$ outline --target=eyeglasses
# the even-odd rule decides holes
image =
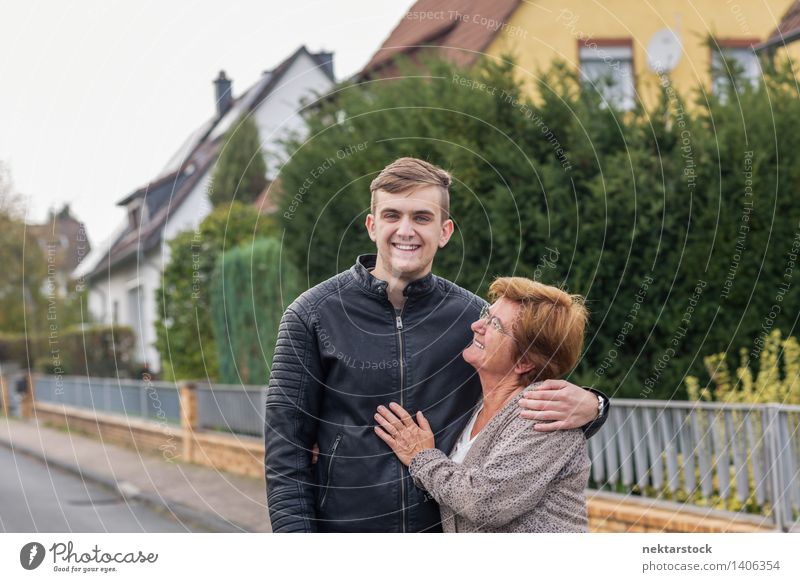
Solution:
[[[492,316],[489,311],[489,306],[484,306],[481,310],[479,318],[485,320],[488,325],[490,325],[498,332],[509,337],[516,342],[516,338],[512,335],[504,330],[502,323],[496,316]]]

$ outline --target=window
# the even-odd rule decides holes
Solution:
[[[135,230],[139,227],[140,223],[141,211],[141,206],[136,206],[129,209],[129,221],[131,228]]]
[[[145,214],[146,207],[141,198],[130,201],[127,207],[129,219],[129,223],[131,230],[137,230],[140,226],[147,218]]]
[[[758,39],[745,39],[743,40],[719,40],[712,46],[711,57],[712,91],[716,94],[723,94],[731,88],[737,80],[748,82],[755,87],[762,73],[758,57],[751,45],[758,43]]]
[[[624,39],[616,41],[612,40],[592,39],[579,43],[579,53],[581,77],[585,86],[599,92],[603,99],[615,107],[624,110],[631,110],[635,104],[635,91],[632,42]]]
[[[134,330],[136,337],[138,354],[141,354],[140,361],[145,361],[144,357],[146,345],[144,341],[144,304],[144,295],[142,285],[138,285],[128,289],[128,312],[129,324]]]

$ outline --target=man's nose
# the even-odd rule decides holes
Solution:
[[[482,323],[483,324],[484,320],[482,318],[477,320],[471,324],[471,328],[473,332],[480,332],[483,327]]]
[[[413,236],[414,232],[413,225],[410,217],[404,217],[400,222],[398,229],[398,233],[402,236]]]

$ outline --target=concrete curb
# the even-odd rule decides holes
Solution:
[[[106,488],[128,500],[140,501],[160,513],[177,516],[181,520],[197,526],[210,532],[229,533],[252,533],[247,528],[221,518],[216,515],[197,510],[181,503],[164,499],[157,495],[139,490],[127,483],[117,481],[109,477],[60,460],[48,458],[46,454],[24,446],[16,445],[0,437],[0,445],[10,450],[15,454],[20,453],[38,460],[47,466],[62,470]]]

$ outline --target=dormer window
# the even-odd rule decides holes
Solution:
[[[131,229],[136,230],[141,226],[142,218],[142,203],[140,199],[138,199],[131,202],[128,206],[128,210],[129,222]]]

